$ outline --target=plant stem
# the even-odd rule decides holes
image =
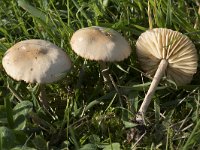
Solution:
[[[40,92],[38,96],[39,99],[44,109],[53,119],[57,118],[56,114],[55,113],[51,108],[49,103],[49,99],[47,95],[46,94],[45,85],[43,84],[38,85],[40,86],[39,92]]]
[[[49,104],[45,89],[45,85],[41,84],[40,83],[40,88],[39,99],[41,102],[44,108],[46,108],[48,111],[50,106],[49,105]]]
[[[80,70],[80,71],[78,79],[76,86],[77,89],[80,89],[84,78],[85,72],[85,70],[87,62],[85,59],[84,62]]]
[[[148,91],[140,108],[138,112],[138,115],[136,117],[136,121],[139,122],[143,123],[143,116],[146,112],[149,105],[151,101],[151,99],[156,90],[157,85],[158,87],[159,82],[163,75],[168,65],[168,61],[166,59],[162,59],[155,74],[152,82]]]
[[[105,62],[99,61],[100,66],[101,70],[101,75],[102,73],[103,79],[105,84],[108,89],[112,89],[113,87],[112,82],[109,75],[110,75],[109,71],[109,67],[107,66]]]

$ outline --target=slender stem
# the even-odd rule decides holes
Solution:
[[[109,68],[106,64],[105,62],[99,61],[100,66],[101,70],[101,74],[102,74],[105,85],[109,88],[107,89],[112,89],[112,86],[113,88],[112,82],[109,75],[110,73],[109,72]]]
[[[136,117],[136,121],[139,122],[143,122],[142,116],[146,113],[148,107],[151,101],[151,99],[156,90],[157,85],[158,87],[159,82],[163,75],[168,65],[168,61],[166,59],[162,59],[155,74],[152,82],[148,91],[140,108],[138,112],[138,116]]]
[[[50,106],[49,105],[49,104],[45,89],[45,85],[41,84],[40,83],[40,88],[39,99],[44,107],[44,109],[45,107],[48,111]]]
[[[87,64],[87,60],[84,60],[84,62],[80,70],[80,71],[78,79],[76,86],[77,89],[81,88],[82,83],[84,78],[86,65]]]
[[[57,118],[56,114],[55,113],[50,106],[48,99],[49,101],[49,99],[47,95],[46,94],[45,85],[44,84],[40,84],[40,91],[38,92],[40,92],[38,97],[42,105],[45,110],[53,119]]]

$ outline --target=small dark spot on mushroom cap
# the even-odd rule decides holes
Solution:
[[[39,54],[43,54],[44,55],[48,53],[48,49],[46,48],[42,48],[39,52]]]
[[[33,68],[31,68],[30,71],[33,71]]]
[[[110,33],[106,32],[105,31],[105,35],[111,37],[112,35]]]

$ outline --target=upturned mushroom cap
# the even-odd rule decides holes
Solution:
[[[2,63],[5,70],[7,74],[17,81],[22,80],[29,83],[50,83],[59,80],[71,67],[71,62],[69,58],[63,50],[50,42],[43,40],[36,39],[32,39],[30,40],[25,40],[17,43],[9,49],[6,52],[2,60]]]
[[[131,52],[131,49],[128,43],[122,35],[112,29],[101,27],[96,26],[92,26],[92,27],[83,28],[75,32],[72,37],[70,43],[73,50],[80,56],[87,59],[101,61],[106,61],[110,62],[115,61],[121,61],[129,56]]]
[[[169,79],[175,81],[177,85],[181,85],[189,83],[192,79],[194,73],[195,74],[197,70],[197,61],[198,61],[196,48],[195,47],[191,40],[185,35],[176,31],[170,30],[172,29],[158,28],[154,28],[156,29],[148,30],[141,34],[136,44],[136,52],[138,56],[139,61],[143,70],[152,76],[154,75],[156,71],[161,60],[162,59],[166,59],[169,63],[167,68],[165,72],[165,76]]]

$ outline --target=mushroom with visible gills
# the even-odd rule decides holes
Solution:
[[[42,103],[45,107],[49,107],[47,105],[48,102],[43,98],[45,94],[43,84],[47,83],[51,83],[56,81],[60,79],[70,70],[71,66],[71,61],[70,59],[64,51],[60,48],[52,43],[48,41],[37,39],[33,39],[29,40],[25,40],[17,43],[7,50],[3,57],[2,62],[4,68],[7,74],[14,79],[18,81],[22,80],[28,83],[36,83],[40,84],[41,89],[40,96]]]
[[[105,84],[110,88],[112,87],[112,83],[110,81],[108,70],[109,70],[105,62],[108,62],[121,61],[128,57],[129,56],[131,52],[131,48],[128,43],[122,35],[114,30],[109,28],[102,27],[96,26],[91,26],[93,27],[88,27],[80,29],[74,33],[71,39],[70,43],[72,48],[75,52],[77,54],[82,57],[86,59],[93,60],[95,60],[99,62],[101,68],[101,72],[104,79]]]
[[[173,81],[178,85],[183,85],[191,82],[193,76],[197,70],[197,60],[198,62],[197,52],[195,46],[189,38],[181,33],[170,29],[162,28],[153,28],[155,29],[148,30],[140,35],[140,36],[136,43],[136,52],[138,56],[138,59],[141,65],[141,68],[148,74],[154,77],[149,89],[140,108],[136,117],[136,122],[143,122],[142,116],[144,115],[147,109],[153,95],[160,80],[164,76]]]

